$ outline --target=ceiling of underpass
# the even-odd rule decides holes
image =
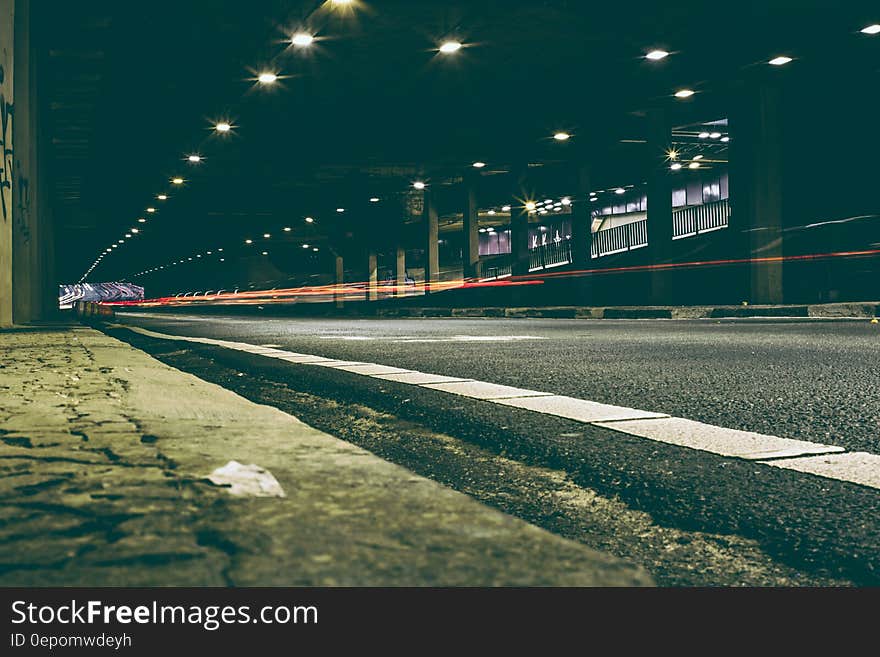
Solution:
[[[566,162],[585,155],[591,160],[597,187],[638,182],[648,166],[646,109],[668,107],[675,126],[724,118],[723,86],[782,52],[830,71],[842,61],[862,67],[877,84],[877,48],[856,34],[863,24],[878,20],[869,3],[822,0],[757,0],[737,3],[544,0],[388,1],[354,2],[351,11],[337,12],[330,3],[262,0],[116,2],[89,0],[77,3],[54,3],[51,11],[40,13],[37,45],[44,65],[40,89],[46,114],[54,208],[63,253],[59,277],[77,281],[97,256],[134,226],[142,231],[108,255],[90,279],[104,280],[136,272],[172,258],[270,232],[281,238],[320,240],[362,232],[366,224],[384,231],[395,201],[418,178],[440,187],[459,178],[474,161],[485,161],[482,206],[504,202],[504,173],[512,162],[539,164],[558,185],[547,193],[567,194]],[[290,36],[302,28],[318,37],[308,49],[291,48]],[[275,85],[261,87],[252,78],[269,69],[281,76]],[[448,38],[465,45],[454,55],[438,54],[437,46]],[[677,101],[671,93],[686,86],[699,92],[690,102]],[[660,62],[647,61],[643,55],[656,47],[672,53]],[[233,124],[232,132],[219,136],[211,127],[223,119]],[[562,129],[573,138],[557,143],[551,136]],[[204,158],[197,166],[185,161],[192,152]],[[174,176],[185,178],[182,187],[169,183]]]

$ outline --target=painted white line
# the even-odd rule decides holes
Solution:
[[[498,399],[495,403],[551,415],[587,423],[616,420],[658,418],[668,417],[662,414],[644,411],[558,395],[512,399]]]
[[[212,344],[299,364],[320,365],[383,380],[413,385],[460,395],[492,403],[546,414],[586,423],[634,436],[712,453],[727,457],[746,459],[775,467],[789,469],[880,489],[880,455],[860,452],[844,454],[845,448],[725,428],[657,413],[485,382],[407,370],[377,364],[338,360],[260,347],[244,343],[163,334],[138,327],[116,325],[144,335],[161,339]]]
[[[395,367],[375,364],[361,363],[362,364],[347,366],[340,366],[336,368],[345,371],[353,373],[371,376],[393,374],[410,373],[414,371]]]
[[[306,364],[334,368],[340,368],[346,366],[361,365],[366,364],[358,361],[354,361],[336,360],[331,359],[324,361],[316,361],[309,363],[304,363]]]
[[[402,383],[420,385],[436,383],[446,383],[468,381],[472,379],[465,379],[441,375],[431,374],[414,371],[406,373],[382,375],[371,375],[375,378]]]
[[[735,457],[750,460],[758,460],[842,452],[844,448],[720,427],[682,418],[669,417],[661,419],[609,422],[595,424],[620,432],[661,442],[709,452],[724,456]]]
[[[430,383],[419,384],[423,387],[481,400],[498,400],[506,398],[537,397],[549,396],[551,393],[521,389],[514,387],[477,381],[466,381],[464,382]]]
[[[766,465],[815,475],[827,478],[846,481],[874,488],[880,490],[880,455],[863,452],[850,453],[816,456],[805,458],[786,459],[767,462]]]

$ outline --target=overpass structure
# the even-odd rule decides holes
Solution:
[[[442,3],[387,3],[380,7],[323,3],[217,3],[211,13],[163,2],[135,8],[102,1],[38,12],[29,0],[3,0],[0,5],[2,54],[3,217],[0,226],[0,325],[50,319],[56,311],[58,284],[122,282],[145,286],[148,298],[209,291],[357,285],[366,301],[453,291],[457,304],[492,305],[492,295],[512,295],[522,303],[589,304],[814,303],[876,299],[880,234],[876,116],[880,51],[877,20],[869,4],[817,2],[793,12],[785,1],[764,3],[760,14],[724,9],[579,8],[565,2],[510,2],[503,8],[452,11]],[[536,281],[520,288],[479,284]]]

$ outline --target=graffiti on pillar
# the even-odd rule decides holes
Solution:
[[[13,108],[10,89],[12,83],[11,76],[7,76],[4,62],[8,62],[8,53],[5,47],[2,52],[2,62],[0,62],[0,149],[2,149],[2,164],[0,164],[0,218],[4,223],[9,221],[12,211],[12,173],[13,163],[12,130]]]

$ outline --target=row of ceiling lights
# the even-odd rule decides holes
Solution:
[[[291,45],[298,48],[309,48],[316,39],[316,35],[300,30],[290,37]],[[446,40],[439,45],[438,52],[445,55],[451,55],[461,50],[465,45],[455,40]],[[101,253],[81,278],[80,283],[100,264],[102,259],[125,241],[121,239]],[[280,77],[276,71],[264,71],[257,74],[256,81],[264,85],[274,84]],[[656,62],[666,59],[671,53],[665,50],[654,49],[644,55],[645,59]],[[793,61],[792,57],[785,55],[777,55],[766,62],[773,66],[783,66]],[[717,132],[701,132],[698,137],[702,139],[718,139],[723,142],[728,142],[730,137]],[[234,127],[229,121],[219,121],[214,126],[214,130],[220,134],[229,133]],[[679,99],[688,99],[698,93],[691,88],[681,88],[672,95]],[[859,31],[867,35],[880,35],[880,24],[870,24]],[[551,136],[558,142],[566,142],[573,136],[567,131],[557,131]],[[342,8],[351,6],[355,4],[353,0],[330,0],[330,4]],[[194,153],[186,156],[185,160],[192,164],[199,164],[203,159],[201,155]],[[423,180],[416,180],[412,185],[415,190],[424,190],[427,185]],[[687,168],[699,169],[701,156],[696,156]],[[671,170],[676,171],[684,168],[681,162],[673,162],[670,166]],[[173,185],[183,185],[185,181],[180,177],[175,177],[170,180]],[[476,161],[471,165],[478,169],[485,167],[486,162]],[[127,239],[139,233],[136,228],[125,234]],[[160,200],[167,200],[167,195],[161,194],[156,197]],[[370,202],[379,202],[379,197],[371,197]],[[146,211],[153,214],[157,209],[150,207]],[[146,223],[145,218],[138,218],[139,223]],[[344,208],[337,208],[338,213],[346,212]],[[623,193],[619,187],[616,193]],[[590,200],[596,200],[593,193]]]

